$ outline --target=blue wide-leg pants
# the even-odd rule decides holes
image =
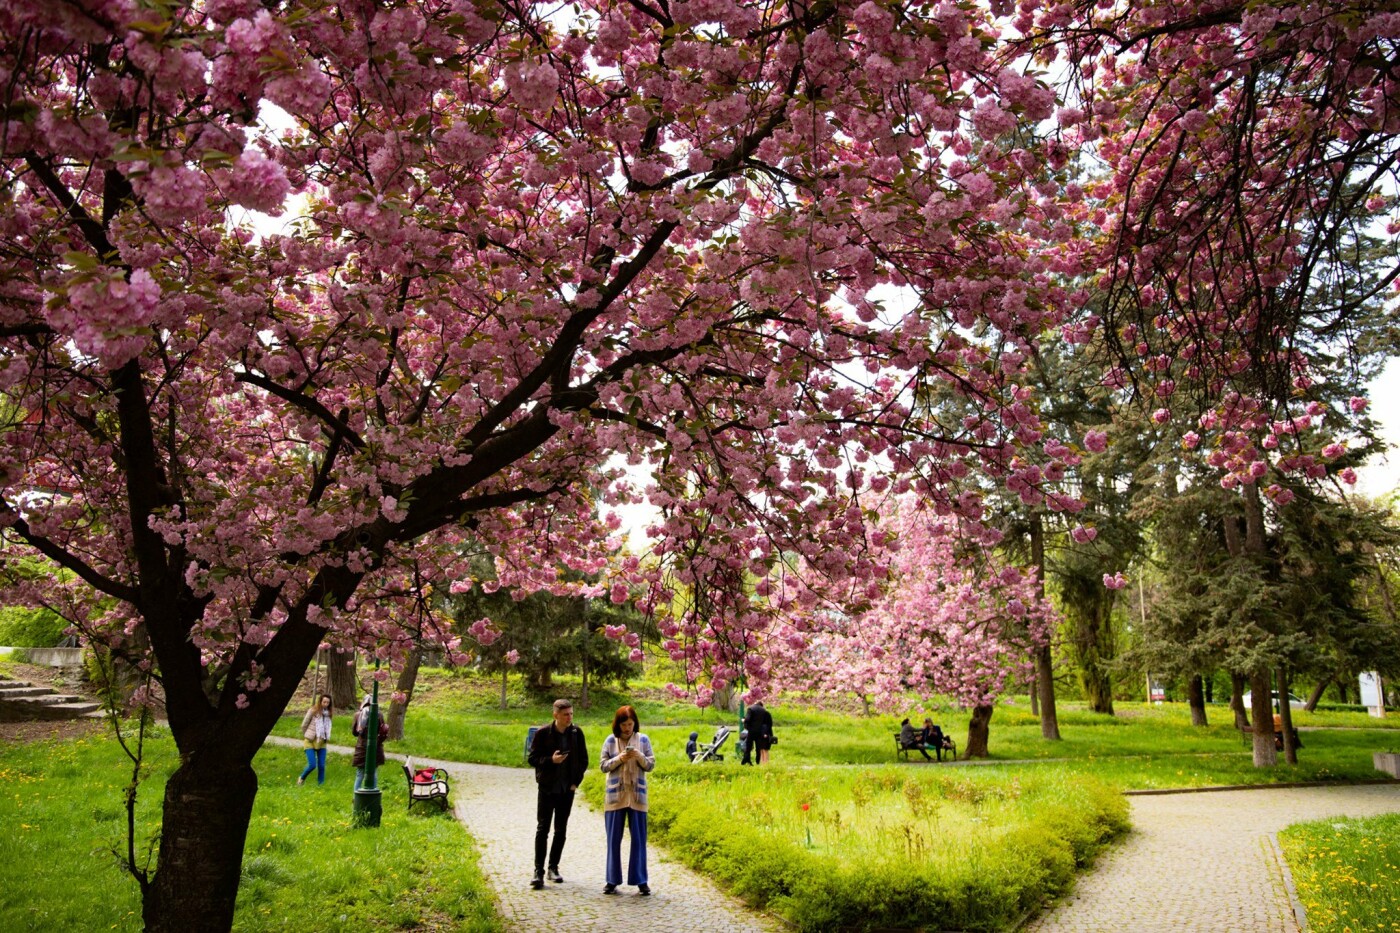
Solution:
[[[629,808],[608,811],[604,813],[607,848],[605,868],[605,883],[615,885],[622,884],[621,859],[621,842],[624,824],[631,838],[628,864],[627,885],[640,885],[649,884],[646,853],[647,812]]]

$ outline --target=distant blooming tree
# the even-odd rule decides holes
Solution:
[[[856,693],[887,710],[906,704],[909,693],[950,698],[973,711],[966,748],[968,755],[986,756],[989,724],[995,702],[1013,681],[1024,680],[1032,667],[1035,650],[1046,642],[1059,619],[1037,584],[1036,574],[1008,565],[995,551],[1000,533],[906,498],[891,503],[878,525],[880,537],[894,553],[889,561],[889,577],[867,610],[850,616],[837,607],[818,606],[810,613],[794,613],[795,631],[785,632],[771,653],[786,660],[779,667],[792,687]]]
[[[181,763],[167,784],[156,864],[134,865],[148,929],[228,929],[257,781],[250,764],[322,641],[398,663],[423,637],[462,657],[461,632],[405,629],[426,580],[474,586],[467,552],[489,550],[502,589],[614,597],[650,586],[643,608],[671,604],[670,588],[698,594],[666,633],[704,669],[768,672],[755,647],[775,608],[753,585],[779,563],[810,568],[809,590],[879,578],[865,527],[868,497],[888,487],[972,518],[955,481],[979,474],[1053,510],[1075,502],[1044,475],[1039,411],[1021,376],[1045,328],[1093,334],[1066,284],[1099,268],[1113,243],[1144,251],[1113,280],[1135,285],[1146,325],[1109,320],[1126,356],[1161,356],[1147,324],[1201,368],[1190,377],[1220,392],[1257,361],[1289,372],[1263,388],[1307,391],[1286,351],[1291,317],[1257,297],[1306,270],[1289,239],[1331,216],[1273,200],[1294,164],[1226,160],[1228,125],[1265,126],[1270,153],[1298,150],[1307,179],[1323,178],[1340,146],[1358,170],[1376,114],[1389,113],[1388,68],[1366,63],[1382,38],[1318,39],[1297,19],[1221,18],[1157,3],[1124,15],[1127,38],[1103,38],[1105,8],[1078,4],[740,0],[586,0],[569,9],[483,0],[19,0],[0,6],[0,193],[0,387],[7,395],[0,506],[6,544],[49,559],[73,576],[18,582],[9,599],[47,605],[160,681]],[[620,566],[621,580],[576,584],[604,571],[608,527],[593,507],[636,495],[614,468],[618,456],[655,471],[656,561]],[[1254,97],[1222,95],[1202,134],[1173,134],[1190,160],[1140,159],[1136,186],[1132,145],[1173,118],[1151,107],[1153,82],[1176,89],[1225,67]],[[1251,269],[1238,296],[1229,276],[1160,305],[1170,257],[1226,257]],[[1079,114],[1027,69],[1038,48],[1124,89],[1109,101],[1084,82]],[[1092,145],[1114,164],[1106,195],[1078,190],[1060,176],[1077,147]],[[1263,427],[1270,393],[1249,392],[1215,411],[1223,432]],[[912,402],[932,382],[979,401],[968,416],[943,417]],[[1246,206],[1212,227],[1195,185],[1235,165],[1220,203]],[[1287,95],[1325,55],[1339,77],[1318,94]],[[1155,231],[1172,218],[1206,225],[1195,251]],[[1248,476],[1255,453],[1229,440],[1231,475]],[[1295,147],[1287,127],[1308,126],[1325,146]],[[1217,32],[1249,39],[1237,66]],[[1080,138],[1044,138],[1055,115]]]

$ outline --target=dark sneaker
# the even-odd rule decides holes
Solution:
[[[544,888],[544,874],[542,870],[535,870],[531,883],[531,887],[538,890]]]
[[[618,892],[616,891],[617,886],[613,884],[605,884],[603,891],[604,895],[614,895]]]
[[[638,895],[647,896],[651,894],[650,887],[646,884],[642,884],[638,885]]]
[[[549,881],[556,883],[562,883],[564,880],[556,867],[550,867],[547,872],[547,877]]]

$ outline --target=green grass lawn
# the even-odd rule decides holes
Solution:
[[[1400,931],[1400,857],[1400,813],[1361,819],[1328,819],[1292,825],[1278,835],[1287,859],[1312,933],[1360,933],[1364,931]]]
[[[1378,720],[1351,712],[1296,713],[1304,744],[1298,766],[1254,769],[1250,747],[1233,727],[1229,710],[1221,704],[1210,707],[1211,726],[1193,728],[1185,705],[1121,705],[1117,717],[1090,713],[1071,703],[1060,707],[1061,742],[1042,739],[1039,725],[1023,699],[999,705],[991,721],[990,762],[1042,762],[1038,766],[1095,776],[1124,790],[1378,777],[1371,760],[1372,752],[1400,745],[1400,714]],[[549,721],[549,696],[532,697],[515,688],[509,695],[509,709],[499,710],[499,682],[425,669],[406,722],[404,740],[389,744],[388,750],[423,757],[523,767],[526,729]],[[895,763],[893,737],[901,717],[807,707],[780,700],[769,704],[780,740],[772,755],[774,764],[801,766],[869,766]],[[593,689],[591,708],[577,708],[575,720],[585,731],[596,754],[618,704],[633,702],[657,752],[659,769],[690,766],[683,749],[692,730],[706,743],[720,724],[737,725],[737,716],[658,699],[660,685],[640,685],[636,694]],[[906,713],[920,722],[927,714],[953,735],[961,747],[965,744],[968,714],[963,711],[911,708]],[[280,721],[275,734],[297,736],[301,710],[294,710]],[[578,697],[578,683],[562,678],[552,695]],[[335,741],[349,744],[348,716],[337,718]],[[726,743],[724,768],[738,759],[737,734]],[[917,755],[908,767],[925,767]]]
[[[353,772],[347,757],[331,756],[326,785],[295,786],[297,751],[269,746],[254,762],[261,779],[246,846],[234,928],[240,931],[499,930],[493,898],[479,872],[470,837],[452,817],[427,808],[408,816],[401,807],[386,805],[379,830],[355,829],[350,824]],[[125,849],[125,817],[121,795],[131,767],[108,732],[79,740],[14,744],[0,748],[0,823],[6,827],[7,860],[14,869],[9,883],[0,886],[0,930],[133,930],[141,928],[137,884],[120,869],[115,852]],[[177,764],[173,742],[159,733],[147,743],[147,777],[138,800],[139,847],[149,840],[157,826],[163,781]]]

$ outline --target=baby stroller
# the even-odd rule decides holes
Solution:
[[[709,761],[722,761],[723,757],[719,752],[733,731],[729,726],[721,726],[717,730],[712,741],[708,745],[698,748],[692,760],[693,764]]]

